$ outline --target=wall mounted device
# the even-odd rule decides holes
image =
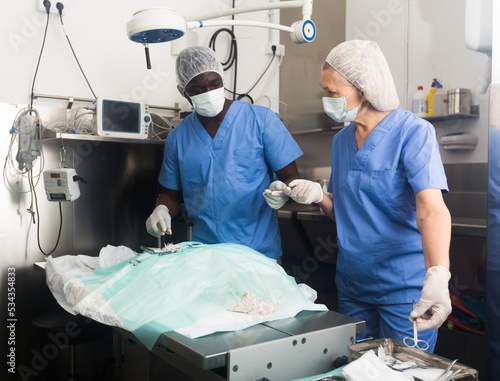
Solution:
[[[466,0],[465,5],[465,42],[468,49],[485,53],[491,54],[492,50],[493,6],[493,0]]]
[[[59,168],[57,169],[47,170],[43,172],[44,185],[47,197],[49,201],[73,201],[80,197],[80,191],[78,183],[80,179],[76,174],[75,169],[69,168]]]
[[[178,39],[184,35],[186,31],[205,27],[220,26],[249,26],[280,30],[290,33],[292,40],[296,43],[304,43],[313,41],[316,35],[316,28],[311,19],[313,0],[300,0],[296,1],[287,1],[273,2],[264,5],[232,8],[224,11],[219,11],[195,17],[185,18],[179,15],[173,10],[169,8],[150,8],[137,11],[126,25],[127,35],[130,40],[143,44],[146,50],[147,67],[150,68],[148,44],[166,42]],[[302,20],[295,22],[290,26],[285,26],[273,23],[242,20],[211,20],[222,17],[258,11],[291,8],[298,8],[302,6]]]
[[[118,100],[114,100],[102,97],[98,97],[96,106],[97,122],[97,134],[101,136],[134,139],[147,139],[151,120],[148,105],[144,103]]]
[[[438,139],[439,145],[445,150],[474,150],[478,143],[478,139],[477,135],[470,133],[452,133],[443,136]]]

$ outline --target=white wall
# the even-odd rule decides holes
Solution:
[[[493,22],[493,39],[492,70],[492,83],[496,84],[500,83],[500,22]],[[500,19],[500,0],[493,0],[493,14],[494,20]],[[497,111],[500,113],[500,110]]]
[[[360,39],[377,41],[387,60],[392,73],[396,88],[400,101],[400,106],[404,108],[406,104],[407,80],[407,38],[406,34],[407,20],[407,6],[406,1],[390,0],[374,0],[370,1],[362,0],[348,0],[346,3],[346,40]]]
[[[393,75],[400,100],[400,107],[410,109],[411,96],[418,86],[423,86],[425,94],[429,92],[433,78],[440,80],[443,85],[443,92],[455,88],[470,88],[473,93],[473,104],[480,104],[480,118],[455,122],[433,122],[438,137],[453,132],[472,132],[479,136],[479,143],[474,151],[464,152],[441,152],[444,163],[487,163],[487,146],[488,100],[485,94],[485,73],[487,58],[485,54],[468,50],[465,45],[465,1],[447,0],[373,0],[368,3],[366,0],[349,0],[347,4],[346,21],[346,39],[371,39],[378,42],[387,59]]]
[[[146,68],[144,50],[141,45],[128,40],[125,31],[125,25],[135,11],[145,8],[159,6],[172,8],[182,15],[193,16],[230,8],[232,0],[205,1],[201,0],[148,0],[144,1],[132,0],[64,0],[64,24],[79,60],[95,93],[116,97],[147,100],[151,104],[168,106],[178,102],[187,107],[187,103],[175,89],[174,57],[170,53],[170,43],[151,45],[150,50],[153,68],[150,72]],[[46,17],[37,7],[37,0],[23,0],[5,4],[0,21],[5,34],[0,43],[3,58],[1,62],[2,84],[0,88],[0,101],[16,103],[27,103],[42,41]],[[46,42],[35,86],[35,93],[92,98],[91,94],[72,55],[61,28],[58,15],[51,15]],[[269,56],[264,55],[264,45],[268,38],[268,30],[260,28],[236,27],[239,49],[238,70],[240,74],[238,81],[238,91],[246,92],[266,65]],[[237,15],[237,19],[268,21],[267,11]],[[217,28],[208,28],[197,31],[200,45],[207,45],[210,37]],[[222,34],[217,47],[221,61],[226,58],[227,35]],[[268,4],[269,0],[238,0],[235,6],[244,6],[257,3]],[[276,79],[270,88],[270,95],[276,100],[278,92]],[[232,75],[228,71],[226,87],[232,84]],[[252,94],[256,99],[262,88],[262,84]],[[54,8],[57,1],[53,0],[51,4]]]

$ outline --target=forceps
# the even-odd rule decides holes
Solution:
[[[429,343],[424,340],[419,340],[417,331],[416,320],[414,320],[413,323],[413,337],[404,337],[403,341],[406,346],[418,348],[422,350],[427,350],[429,347]],[[413,302],[413,307],[415,306],[415,302]]]
[[[459,359],[456,359],[449,364],[449,365],[443,372],[436,380],[437,381],[444,381],[453,380],[455,375],[462,371],[459,369],[453,372],[451,372],[451,370],[453,366],[458,360]]]

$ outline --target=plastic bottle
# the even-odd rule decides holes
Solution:
[[[423,86],[418,86],[417,90],[414,94],[412,100],[412,111],[415,115],[419,117],[423,117],[427,116],[427,103],[426,98],[423,91]]]
[[[434,95],[436,91],[436,87],[431,87],[429,94],[427,97],[427,103],[428,107],[427,114],[428,117],[433,116],[434,116]]]
[[[441,114],[443,113],[439,112],[438,114],[434,113],[437,111],[435,107],[435,100],[437,92],[441,89],[442,89],[442,85],[438,82],[436,78],[434,78],[431,87],[429,94],[427,97],[427,115],[428,117],[436,115]],[[439,105],[438,108],[439,110]]]

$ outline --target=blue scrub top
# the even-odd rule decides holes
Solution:
[[[416,222],[416,193],[431,188],[441,189],[444,194],[448,192],[447,182],[433,126],[426,121],[403,109],[396,109],[386,116],[371,133],[358,152],[356,144],[354,122],[344,128],[334,137],[332,145],[332,170],[329,189],[333,196],[339,248],[336,279],[339,295],[370,303],[410,303],[419,299],[425,276],[425,267],[421,238]]]
[[[162,186],[175,190],[182,190],[188,214],[193,223],[193,240],[210,244],[221,243],[237,243],[245,245],[271,258],[278,258],[281,254],[281,243],[276,214],[267,204],[262,194],[273,180],[273,172],[281,169],[301,156],[302,152],[279,118],[268,108],[252,105],[245,102],[233,101],[224,118],[213,140],[199,121],[195,112],[186,117],[167,137],[159,181]]]

